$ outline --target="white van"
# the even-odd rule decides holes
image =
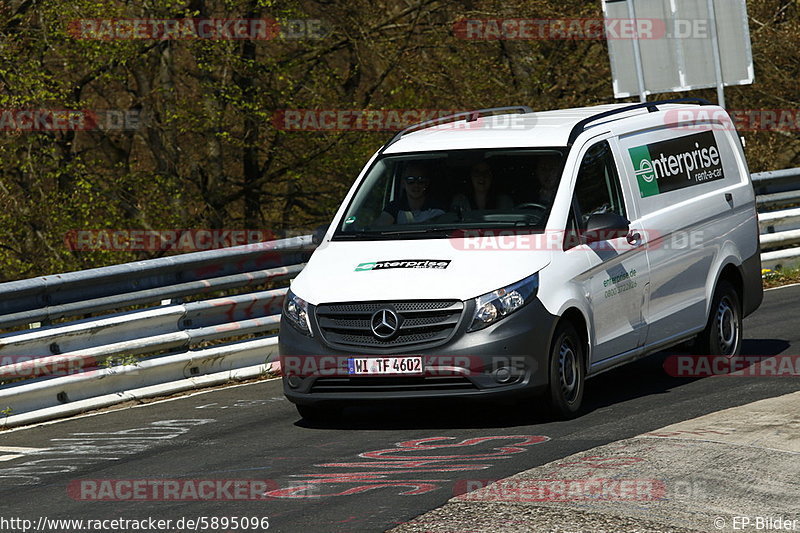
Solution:
[[[621,104],[534,113],[526,107],[482,110],[417,125],[399,133],[373,156],[355,182],[306,267],[293,282],[285,301],[279,337],[285,395],[306,418],[323,416],[347,403],[406,398],[530,398],[562,417],[575,416],[581,404],[585,379],[650,353],[693,339],[694,353],[732,356],[741,352],[742,318],[757,309],[762,299],[760,255],[754,193],[740,140],[725,110],[702,100],[685,99],[639,104]]]

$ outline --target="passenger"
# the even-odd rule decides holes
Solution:
[[[455,196],[451,205],[451,210],[458,212],[466,212],[474,210],[501,209],[510,209],[514,206],[511,198],[507,195],[497,192],[493,186],[494,181],[491,168],[487,162],[480,162],[471,169],[470,176],[470,186],[467,194],[461,193]]]
[[[536,158],[536,164],[534,176],[538,183],[537,199],[535,203],[547,206],[552,204],[559,182],[560,175],[559,173],[562,167],[560,156],[543,155]]]
[[[428,193],[430,181],[428,171],[424,164],[417,162],[411,162],[405,168],[402,180],[405,192],[401,199],[389,202],[374,223],[375,226],[384,226],[394,224],[407,224],[424,222],[446,213],[436,202],[431,199]]]

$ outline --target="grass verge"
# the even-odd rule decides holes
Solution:
[[[765,289],[796,283],[800,283],[800,268],[793,268],[789,269],[774,270],[768,269],[762,269],[762,273],[763,285]]]

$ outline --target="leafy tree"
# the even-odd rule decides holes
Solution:
[[[601,40],[470,41],[458,38],[453,25],[463,18],[602,18],[600,3],[571,0],[401,0],[149,0],[138,2],[115,0],[0,0],[0,109],[110,110],[140,117],[129,129],[90,129],[74,131],[0,131],[0,281],[123,262],[164,254],[157,251],[70,251],[64,240],[71,230],[109,228],[155,229],[178,228],[268,229],[277,235],[302,232],[328,221],[366,159],[388,138],[388,132],[291,132],[274,127],[274,113],[289,109],[462,109],[525,103],[539,110],[614,102],[606,44]],[[800,6],[792,0],[752,0],[748,3],[757,83],[726,89],[731,109],[798,109],[800,69]],[[330,32],[322,39],[275,38],[266,40],[76,39],[81,19],[148,19],[225,18],[272,18],[286,29],[292,20],[321,20]],[[786,132],[743,132],[752,171],[800,165],[800,146],[796,130]],[[710,89],[697,95],[716,98]]]

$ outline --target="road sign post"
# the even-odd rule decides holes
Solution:
[[[754,83],[754,73],[747,13],[745,0],[603,0],[603,8],[607,27],[624,20],[637,30],[632,35],[614,35],[609,31],[607,37],[615,98],[626,98],[638,95],[643,102],[649,94],[686,91],[704,88],[717,88],[720,105],[725,106],[724,87]]]

